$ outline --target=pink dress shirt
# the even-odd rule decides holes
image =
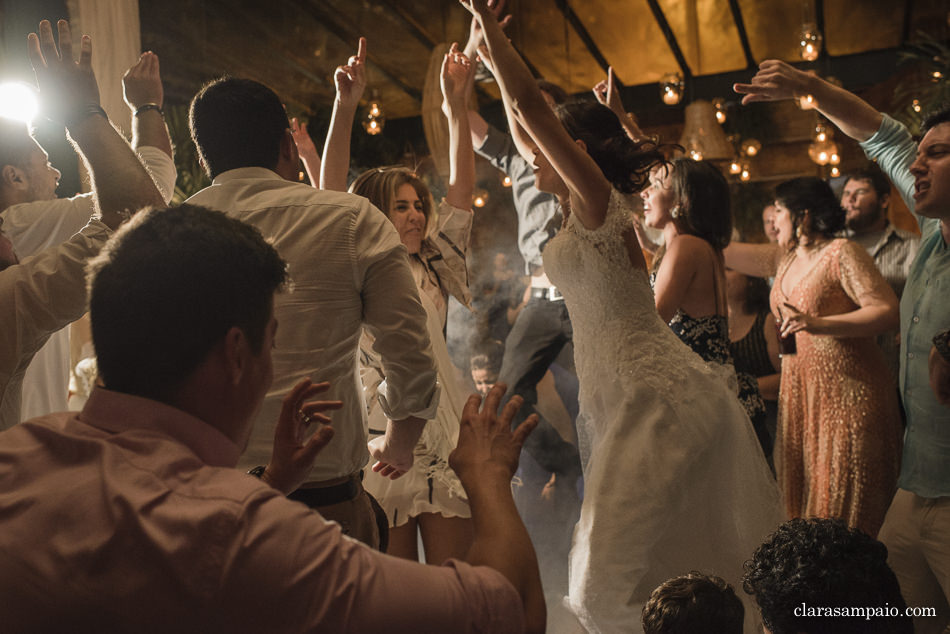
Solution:
[[[219,431],[187,413],[159,402],[96,388],[81,413],[60,413],[28,421],[0,434],[0,621],[5,632],[71,631],[250,632],[522,632],[523,612],[517,592],[499,572],[453,560],[442,566],[427,566],[383,555],[341,535],[339,527],[254,478],[233,469],[241,450]]]

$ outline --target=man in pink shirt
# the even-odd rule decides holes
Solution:
[[[80,413],[55,414],[22,423],[0,434],[0,621],[5,632],[68,631],[245,632],[542,632],[545,625],[545,608],[534,551],[514,506],[510,486],[523,440],[537,421],[533,417],[512,433],[508,425],[520,402],[516,398],[496,417],[504,386],[495,386],[480,409],[477,394],[467,402],[452,463],[470,499],[476,536],[465,562],[452,560],[435,567],[389,557],[341,534],[339,526],[285,496],[308,477],[315,457],[334,435],[325,411],[340,407],[340,401],[311,401],[328,386],[304,379],[286,396],[278,419],[273,456],[259,479],[234,469],[274,375],[271,353],[278,325],[274,315],[274,296],[287,283],[286,264],[255,228],[215,211],[185,204],[175,208],[140,212],[115,235],[89,267],[90,310],[101,381]]]

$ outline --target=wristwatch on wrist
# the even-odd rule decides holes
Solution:
[[[266,465],[259,465],[252,468],[247,471],[248,474],[258,478],[262,479],[263,475],[266,470]]]

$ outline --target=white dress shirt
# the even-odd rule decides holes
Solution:
[[[33,255],[52,246],[62,244],[86,225],[94,211],[94,201],[92,192],[68,198],[37,201],[13,205],[0,212],[3,219],[3,229],[12,242],[17,255],[21,258]],[[66,410],[69,378],[71,372],[69,334],[67,327],[52,334],[47,342],[34,356],[22,379],[21,421],[54,412]],[[135,150],[166,203],[172,199],[177,174],[174,162],[162,149],[142,145]]]
[[[249,444],[238,466],[244,468],[265,464],[271,455],[275,426],[283,397],[304,377],[331,382],[330,390],[317,398],[343,401],[343,409],[332,413],[334,438],[318,457],[310,481],[324,481],[355,474],[368,462],[366,415],[359,375],[359,339],[363,327],[375,338],[374,350],[380,355],[387,379],[379,388],[379,403],[389,419],[399,420],[412,415],[427,420],[434,417],[440,393],[426,325],[426,318],[409,266],[407,254],[393,225],[362,196],[321,190],[285,180],[269,169],[252,167],[231,170],[217,176],[211,186],[192,196],[187,202],[220,210],[258,228],[288,263],[293,289],[277,296],[275,314],[279,324],[274,351],[274,381],[259,412]]]

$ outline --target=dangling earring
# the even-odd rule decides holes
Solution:
[[[671,210],[670,213],[672,218],[675,219],[679,218],[681,214],[681,210],[679,205],[675,205]]]

